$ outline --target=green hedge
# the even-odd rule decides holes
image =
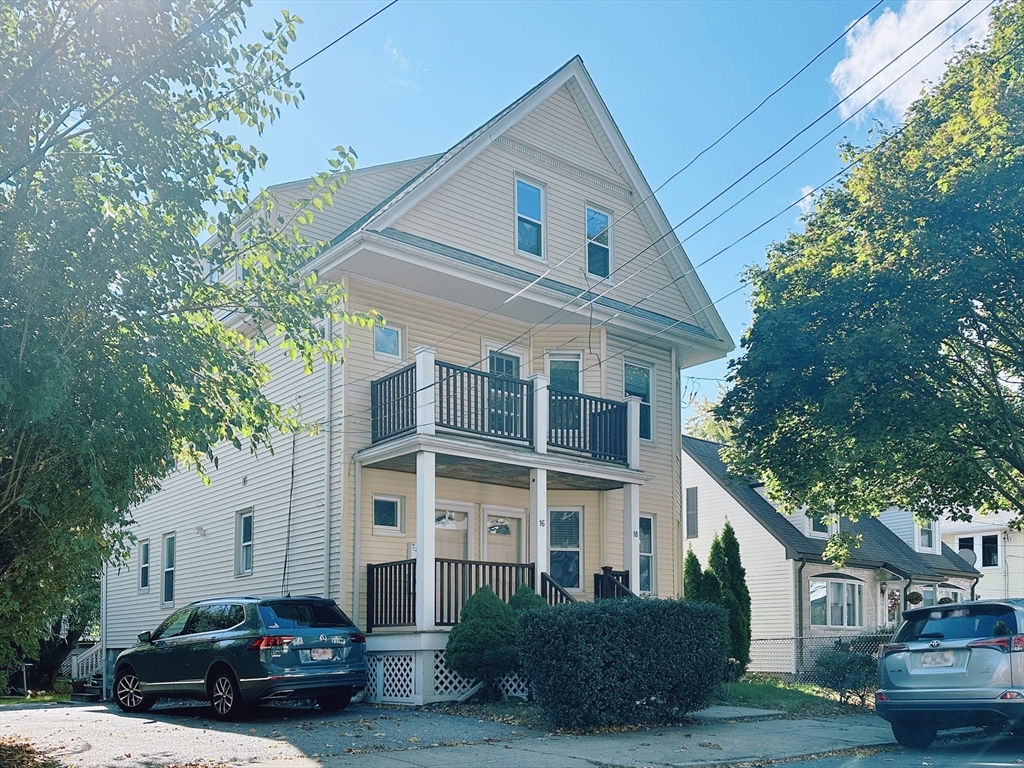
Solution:
[[[817,684],[836,693],[840,701],[844,701],[853,694],[859,698],[861,705],[866,704],[867,696],[877,688],[878,678],[878,662],[876,656],[871,654],[839,650],[823,652],[816,660],[814,670],[814,679]]]
[[[545,611],[530,611],[523,616],[520,649],[522,665],[552,726],[583,729],[617,725],[671,722],[710,703],[724,677],[729,640],[727,612],[719,606],[678,600],[632,599],[561,605]]]

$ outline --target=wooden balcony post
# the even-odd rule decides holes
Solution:
[[[640,484],[630,483],[623,486],[623,537],[623,569],[631,573],[631,579],[637,579],[639,574],[640,556],[639,524],[640,510]]]
[[[435,629],[435,597],[436,591],[435,558],[436,460],[435,452],[421,451],[416,454],[417,480],[416,505],[416,591],[415,595],[416,607],[416,625],[418,631],[429,631]]]
[[[627,462],[630,469],[640,469],[640,413],[641,399],[636,396],[627,396],[625,400],[627,407]]]
[[[545,373],[532,374],[529,378],[533,385],[534,410],[533,441],[535,452],[543,454],[547,452],[547,444],[549,425],[549,406],[550,400],[548,388],[551,380]]]
[[[435,435],[435,348],[420,345],[414,350],[416,371],[415,379],[416,393],[416,430],[418,434]]]
[[[530,559],[535,565],[537,574],[549,572],[549,537],[547,524],[548,520],[547,483],[547,469],[531,468],[530,473],[530,518],[531,522],[530,541]]]

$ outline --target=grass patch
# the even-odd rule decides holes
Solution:
[[[30,696],[0,696],[0,705],[10,705],[32,703],[63,702],[70,702],[70,692],[31,692]]]
[[[813,716],[859,714],[872,712],[869,708],[839,702],[832,692],[811,684],[790,683],[771,676],[749,676],[738,682],[723,684],[722,704],[763,709],[779,710],[795,716]]]
[[[19,737],[0,737],[0,766],[7,768],[61,768],[60,764],[47,756]]]
[[[542,710],[537,703],[510,699],[506,701],[471,703],[460,703],[452,702],[438,706],[439,711],[451,714],[534,729],[545,729]]]

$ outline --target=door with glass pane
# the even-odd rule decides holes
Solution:
[[[520,428],[523,418],[525,404],[521,401],[519,388],[515,382],[519,379],[520,369],[520,359],[515,356],[491,351],[489,355],[489,372],[493,375],[488,380],[488,431],[494,434],[516,437],[523,433]]]
[[[509,563],[521,563],[523,521],[520,517],[507,514],[496,514],[488,513],[485,517],[485,557],[488,562]]]
[[[464,560],[468,559],[468,516],[467,512],[438,509],[435,514],[435,555],[437,559]]]
[[[579,432],[581,419],[581,404],[579,398],[575,397],[580,391],[579,381],[580,377],[580,357],[551,358],[548,363],[550,380],[549,403],[549,427],[557,442],[575,444],[571,433]]]
[[[565,589],[582,589],[581,570],[581,530],[582,514],[580,509],[549,510],[549,549],[550,577]]]

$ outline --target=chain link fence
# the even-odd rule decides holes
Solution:
[[[752,639],[751,644],[751,660],[746,672],[772,675],[792,682],[815,683],[815,664],[822,655],[832,653],[861,653],[876,656],[880,645],[891,640],[891,631],[880,634],[849,636],[824,636]]]

